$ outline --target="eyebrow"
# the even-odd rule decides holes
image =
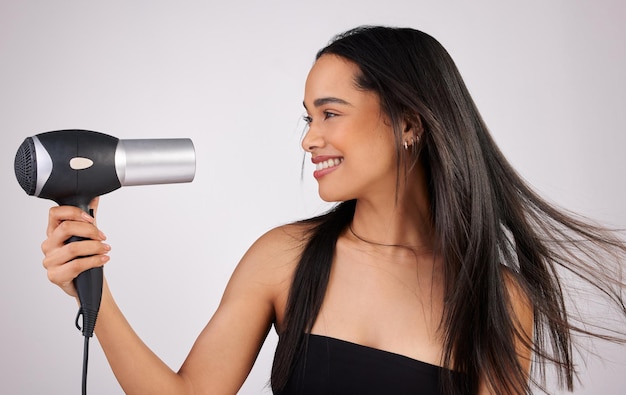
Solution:
[[[342,99],[335,97],[323,97],[314,100],[313,104],[315,107],[319,107],[329,103],[339,104],[346,105],[351,105],[350,103]],[[306,105],[303,101],[303,105],[306,110],[307,106]]]

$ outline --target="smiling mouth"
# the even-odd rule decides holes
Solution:
[[[343,158],[332,158],[327,160],[320,162],[316,164],[316,170],[322,170],[333,167],[337,166],[343,162]]]

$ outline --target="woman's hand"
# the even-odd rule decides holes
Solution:
[[[77,207],[69,206],[60,206],[49,209],[49,219],[46,233],[47,239],[42,243],[41,248],[45,256],[42,264],[47,270],[48,278],[51,282],[57,285],[69,295],[76,297],[77,293],[73,283],[74,278],[87,269],[104,265],[110,259],[107,254],[110,250],[110,246],[104,243],[106,237],[97,227],[94,218]],[[77,236],[90,239],[66,244],[65,242],[72,236]],[[98,197],[91,202],[90,206],[95,213],[98,203]]]

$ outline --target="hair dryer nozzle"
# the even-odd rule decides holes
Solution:
[[[115,153],[115,166],[121,186],[178,183],[191,182],[195,175],[195,151],[191,139],[134,139],[120,140]]]

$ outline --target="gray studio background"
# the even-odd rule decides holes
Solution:
[[[309,2],[281,1],[40,1],[0,0],[0,184],[2,188],[0,294],[0,394],[79,394],[83,338],[74,327],[76,303],[47,281],[40,250],[51,202],[27,196],[18,186],[13,173],[14,154],[25,137],[47,131],[70,128],[97,130],[121,138],[191,137],[197,152],[197,179],[191,184],[123,188],[102,198],[98,221],[113,248],[105,272],[118,303],[143,340],[174,369],[178,369],[196,337],[214,311],[233,268],[256,237],[272,227],[321,212],[327,206],[319,200],[308,161],[301,180],[302,151],[299,145],[304,81],[315,54],[334,34],[360,24],[404,25],[421,29],[437,37],[454,57],[476,101],[501,148],[524,177],[552,201],[617,227],[626,227],[626,197],[624,148],[626,144],[626,7],[620,0],[503,2],[499,1],[336,0]],[[584,385],[576,394],[622,394],[626,389],[626,349],[600,343],[596,349],[607,361],[592,358],[580,368]],[[96,340],[92,341],[89,368],[89,394],[122,394]],[[269,393],[267,386],[276,337],[273,330],[241,394]]]

